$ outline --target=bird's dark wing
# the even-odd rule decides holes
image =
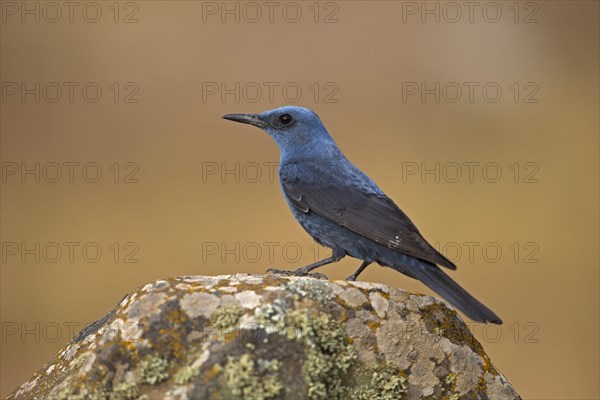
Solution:
[[[376,194],[348,182],[344,184],[329,183],[322,179],[306,179],[294,168],[281,168],[280,173],[280,179],[283,190],[292,205],[302,212],[307,213],[314,213],[349,230],[390,248],[419,259],[444,266],[451,269],[456,269],[455,265],[431,246],[423,237],[410,219],[390,198],[382,194]]]

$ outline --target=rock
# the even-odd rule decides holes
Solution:
[[[116,400],[139,399],[365,399],[520,399],[514,389],[492,365],[489,358],[453,309],[444,301],[371,283],[322,280],[274,275],[238,275],[228,276],[172,278],[149,284],[125,297],[107,316],[83,329],[52,361],[10,395],[8,399],[105,399]]]

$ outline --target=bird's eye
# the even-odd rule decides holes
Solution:
[[[292,121],[292,119],[291,115],[287,114],[284,114],[279,117],[279,121],[284,125],[289,125]]]

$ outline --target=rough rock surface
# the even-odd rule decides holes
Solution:
[[[10,395],[8,399],[105,399],[116,400],[139,399],[365,399],[518,399],[516,392],[503,376],[493,367],[488,357],[457,314],[444,302],[428,296],[414,294],[373,283],[322,280],[274,275],[238,275],[228,276],[206,276],[180,277],[156,281],[128,295],[105,317],[81,331],[52,361]]]

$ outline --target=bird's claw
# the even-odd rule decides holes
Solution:
[[[314,273],[310,273],[302,270],[302,268],[292,271],[286,270],[282,270],[270,268],[266,270],[266,272],[274,274],[282,275],[287,276],[297,276],[301,277],[308,276],[318,279],[328,280],[327,276],[321,273],[316,272]]]

